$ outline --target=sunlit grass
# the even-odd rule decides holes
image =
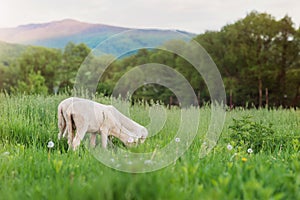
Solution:
[[[94,158],[83,146],[77,152],[67,152],[66,140],[58,141],[57,136],[57,104],[67,96],[6,96],[0,93],[0,199],[300,199],[300,144],[299,140],[300,130],[300,115],[299,110],[271,109],[252,110],[237,109],[226,113],[226,120],[221,137],[216,147],[204,159],[199,159],[199,153],[203,137],[210,121],[210,110],[208,106],[200,109],[200,120],[198,134],[188,151],[179,159],[166,168],[154,172],[142,174],[130,174],[117,171],[107,167]],[[266,126],[271,122],[274,135],[282,137],[294,137],[285,145],[277,144],[275,151],[264,150],[259,152],[247,153],[248,147],[235,144],[229,137],[232,129],[228,128],[233,125],[233,118],[239,120],[244,116],[252,116],[253,122],[260,122]],[[179,111],[179,108],[166,109],[168,119],[164,127],[158,134],[148,139],[143,145],[130,149],[134,152],[151,152],[156,148],[162,147],[175,138],[180,120]],[[130,109],[131,117],[143,125],[148,125],[147,107],[136,105]],[[97,102],[110,103],[109,99],[96,98]],[[54,142],[53,149],[48,149],[47,145],[50,140]],[[232,149],[227,149],[228,143],[232,145]],[[113,145],[122,145],[119,141]]]

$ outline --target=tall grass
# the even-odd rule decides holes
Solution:
[[[166,168],[151,173],[137,174],[123,173],[107,167],[98,161],[82,146],[77,152],[67,152],[66,140],[57,141],[57,104],[67,96],[7,96],[0,93],[0,199],[300,199],[300,144],[299,140],[300,132],[300,110],[271,109],[249,110],[237,109],[227,113],[226,120],[220,139],[216,147],[204,159],[199,159],[199,153],[202,143],[202,138],[206,131],[210,120],[210,110],[208,106],[200,109],[200,125],[197,136],[189,149],[182,157]],[[251,122],[267,126],[271,125],[275,137],[280,137],[287,140],[286,145],[276,144],[275,150],[270,152],[268,148],[250,154],[246,153],[248,146],[239,144],[231,137],[234,123],[233,119],[240,120],[245,116],[252,116]],[[168,118],[165,126],[160,132],[132,151],[152,151],[165,145],[174,138],[180,122],[179,108],[166,109]],[[149,122],[148,107],[136,105],[131,108],[132,118],[145,126]],[[46,143],[51,140],[55,143],[54,149],[48,149]],[[109,103],[109,99],[96,98],[97,102]],[[258,134],[251,127],[245,130],[254,134]],[[228,144],[233,146],[232,150],[227,149]],[[257,139],[261,135],[256,135]],[[117,141],[116,145],[121,145]]]

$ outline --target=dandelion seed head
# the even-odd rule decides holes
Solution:
[[[253,151],[250,147],[247,151],[249,154],[253,153]]]
[[[179,143],[180,142],[180,138],[176,137],[178,138],[175,138],[175,142]]]
[[[229,151],[233,149],[232,145],[229,144],[228,143],[227,148]]]
[[[48,148],[53,148],[54,146],[54,142],[53,141],[49,141],[47,145]]]

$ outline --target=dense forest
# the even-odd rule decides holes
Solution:
[[[208,31],[193,38],[202,45],[216,64],[222,76],[226,91],[228,105],[235,106],[288,106],[300,106],[300,28],[296,28],[291,18],[286,16],[278,20],[266,13],[251,12],[246,17],[224,27],[218,31]],[[27,47],[14,59],[0,63],[0,89],[8,93],[28,93],[51,94],[59,92],[71,92],[79,67],[91,51],[85,44],[68,43],[64,49],[53,49],[33,46]],[[159,63],[167,65],[175,69],[189,81],[194,90],[200,104],[208,103],[210,99],[205,83],[193,66],[183,58],[162,49],[140,49],[136,53],[114,60],[104,73],[97,88],[97,92],[106,95],[111,95],[115,84],[125,72],[136,66],[147,63]],[[176,98],[168,88],[155,84],[149,84],[140,88],[134,93],[133,98],[148,100],[159,100],[167,104],[176,102]],[[90,72],[86,74],[86,79],[91,78],[97,69],[97,65],[106,59],[95,55],[94,54]],[[170,40],[167,45],[174,45],[185,46],[188,42],[176,40]]]

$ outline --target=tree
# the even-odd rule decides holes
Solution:
[[[291,66],[287,69],[286,76],[286,81],[287,85],[286,86],[288,94],[288,98],[291,99],[291,106],[299,106],[300,104],[300,27],[299,27],[294,36],[295,36],[293,41],[297,46],[298,51],[294,52],[296,57],[294,61]]]
[[[287,15],[277,22],[271,15],[264,13],[252,12],[243,19],[239,20],[233,24],[226,25],[219,31],[210,31],[196,37],[196,40],[200,42],[212,57],[216,63],[223,77],[226,89],[233,92],[234,96],[237,96],[235,100],[238,105],[245,105],[243,101],[254,102],[257,106],[262,106],[263,102],[263,89],[268,88],[270,93],[271,101],[278,105],[287,104],[284,99],[289,90],[287,88],[287,74],[293,74],[287,71],[296,67],[297,60],[299,60],[299,40],[297,41],[294,28],[291,20]],[[294,84],[289,83],[289,87]]]
[[[299,41],[296,37],[296,31],[293,27],[293,23],[290,17],[286,16],[278,21],[277,30],[277,34],[274,43],[274,55],[273,59],[275,60],[276,66],[275,77],[276,77],[275,81],[278,94],[276,100],[278,105],[287,104],[287,100],[292,99],[290,94],[291,84],[288,84],[290,88],[287,88],[287,74],[288,70],[292,69],[299,68],[296,61],[299,60],[299,54],[300,50]],[[291,77],[293,73],[289,73]],[[292,71],[297,72],[293,70]]]
[[[75,82],[77,72],[81,65],[85,59],[89,54],[91,51],[86,45],[82,43],[77,45],[71,42],[65,46],[64,51],[62,57],[62,63],[60,68],[59,69],[59,87],[67,89],[68,88],[72,88]]]
[[[232,27],[230,26],[228,32],[232,28],[235,28],[238,33],[236,43],[234,44],[236,47],[236,53],[238,56],[242,65],[243,66],[238,66],[242,69],[241,72],[244,78],[243,80],[249,80],[249,83],[255,83],[256,81],[258,92],[258,106],[261,107],[262,105],[262,91],[264,87],[264,84],[267,85],[268,74],[272,69],[274,63],[271,49],[273,48],[273,43],[274,39],[277,34],[276,25],[276,21],[270,14],[262,13],[252,12],[243,19],[234,24]]]
[[[42,76],[40,71],[36,72],[38,73],[34,72],[30,73],[25,81],[20,81],[19,79],[17,87],[18,92],[30,94],[41,94],[45,95],[48,94],[48,89],[45,83],[45,78]]]
[[[227,96],[231,96],[232,93],[236,94],[238,90],[239,86],[240,67],[238,56],[236,53],[235,45],[231,45],[236,42],[234,41],[237,37],[237,33],[236,29],[229,31],[225,28],[220,31],[208,31],[203,34],[196,36],[195,40],[199,42],[209,54],[213,59],[219,70],[223,78],[224,84],[226,88],[227,92],[229,92]],[[208,96],[208,92],[207,94],[201,94],[202,98],[204,95]],[[235,102],[240,102],[236,97]],[[200,88],[201,92],[205,88]]]
[[[9,84],[16,86],[20,89],[21,86],[21,91],[25,91],[29,93],[35,93],[41,91],[44,93],[46,90],[42,87],[46,87],[47,91],[52,92],[56,78],[57,72],[61,62],[61,53],[59,50],[40,47],[29,47],[21,56],[17,61],[15,65],[16,70],[10,74],[13,78],[14,81]],[[29,86],[22,87],[27,84]],[[31,89],[34,91],[29,91]]]

